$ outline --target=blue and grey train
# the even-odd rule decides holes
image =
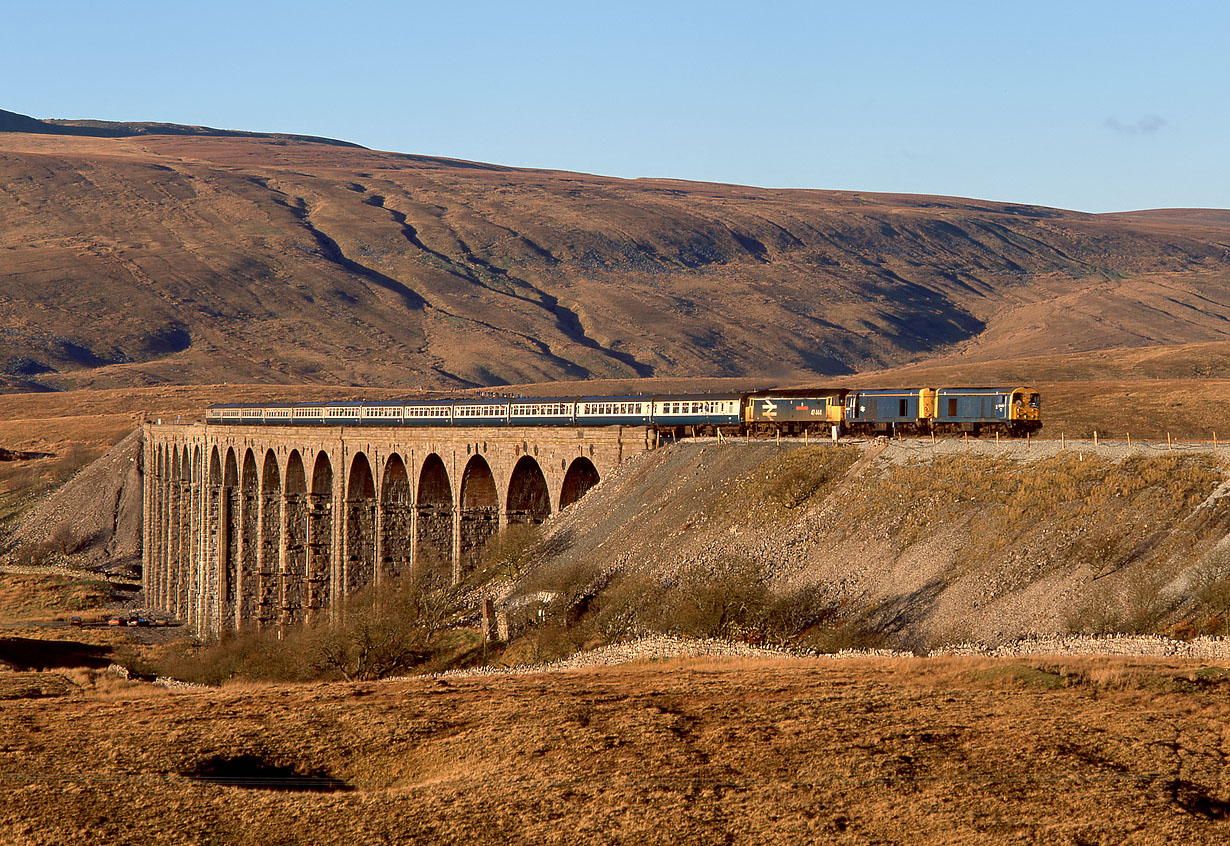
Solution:
[[[980,433],[993,431],[1022,436],[1041,427],[1040,394],[1032,388],[953,388],[763,390],[745,393],[724,393],[567,397],[462,397],[434,399],[330,402],[286,404],[221,404],[208,407],[206,421],[214,424],[362,426],[593,426],[624,425],[647,426],[669,436],[728,434],[873,434]]]

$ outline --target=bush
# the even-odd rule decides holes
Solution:
[[[520,578],[541,539],[541,529],[537,524],[511,524],[489,539],[483,548],[478,568],[482,574],[514,581]]]
[[[1065,620],[1065,630],[1075,634],[1153,634],[1161,632],[1163,620],[1175,609],[1176,599],[1165,592],[1166,572],[1163,568],[1138,568],[1117,579],[1108,579],[1099,583],[1101,589],[1089,595]]]
[[[1191,592],[1196,612],[1200,619],[1198,628],[1202,633],[1223,635],[1230,634],[1230,550],[1220,548],[1206,556],[1194,569],[1192,575]]]
[[[345,680],[371,680],[414,671],[448,648],[442,637],[460,609],[461,592],[444,577],[407,580],[360,592],[347,599],[335,619],[290,627],[232,633],[205,643],[184,643],[168,649],[156,663],[158,673],[187,681],[216,685],[231,680],[270,681]]]
[[[659,614],[658,627],[665,631],[700,637],[737,637],[757,629],[769,604],[769,588],[759,564],[751,558],[736,556],[717,563],[710,567],[690,569],[683,574],[658,607]]]

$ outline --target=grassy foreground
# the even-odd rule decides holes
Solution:
[[[826,842],[839,843],[1224,843],[1230,791],[1223,767],[1230,671],[1154,660],[1027,660],[1023,663],[953,658],[766,661],[687,660],[551,674],[281,686],[243,684],[181,693],[133,683],[44,691],[43,697],[0,700],[0,780],[0,843],[133,842],[266,844],[299,842],[704,843]]]

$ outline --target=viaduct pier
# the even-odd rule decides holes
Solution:
[[[145,423],[143,578],[148,605],[187,622],[200,635],[309,620],[330,615],[350,593],[432,567],[458,581],[476,564],[486,541],[510,523],[538,523],[574,502],[625,458],[654,446],[648,426],[439,428],[177,424]]]

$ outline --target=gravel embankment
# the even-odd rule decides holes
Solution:
[[[544,524],[545,554],[499,602],[541,591],[583,592],[585,578],[600,585],[604,574],[629,571],[669,587],[684,574],[719,573],[733,561],[754,561],[780,595],[802,589],[863,614],[873,627],[892,633],[896,647],[922,652],[936,644],[969,641],[1009,643],[1018,638],[1065,631],[1071,616],[1096,596],[1120,590],[1129,602],[1134,582],[1146,576],[1136,559],[1113,560],[1109,577],[1089,560],[1056,558],[1054,551],[1072,548],[1095,556],[1099,537],[1114,534],[1117,510],[1108,510],[1104,526],[1095,520],[1065,534],[1023,531],[1021,543],[971,564],[962,552],[987,541],[969,530],[979,513],[977,502],[964,510],[951,508],[942,488],[880,504],[860,502],[857,495],[894,466],[960,454],[994,456],[1031,463],[1061,454],[1119,462],[1131,456],[1162,457],[1171,454],[1230,454],[1230,445],[1126,441],[950,439],[861,439],[848,442],[865,455],[832,490],[792,513],[740,510],[724,494],[758,475],[764,462],[803,443],[797,440],[718,443],[715,439],[688,441],[629,459],[577,504]],[[1189,515],[1230,494],[1230,480],[1223,479]],[[912,523],[918,525],[903,543],[899,525]]]
[[[73,563],[81,568],[133,573],[140,569],[142,521],[142,433],[139,429],[132,432],[103,456],[86,467],[52,494],[41,501],[18,521],[8,542],[9,552],[15,554],[23,548],[58,544],[66,548],[52,551],[72,554]]]

